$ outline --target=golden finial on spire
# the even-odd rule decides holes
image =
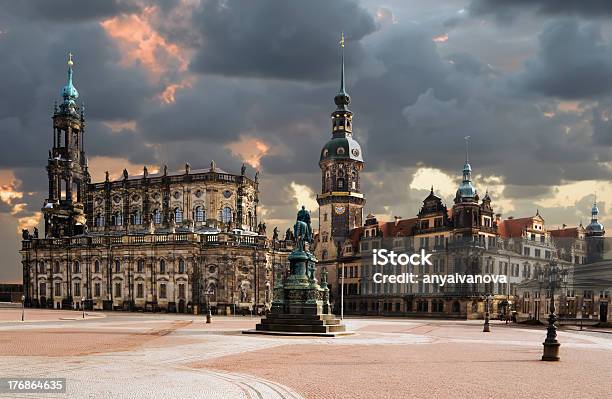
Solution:
[[[72,66],[74,63],[72,59],[73,55],[70,51],[68,54],[68,59],[67,64],[70,66]]]
[[[342,48],[346,47],[345,46],[345,41],[344,34],[342,31],[341,35],[341,39],[339,43]]]

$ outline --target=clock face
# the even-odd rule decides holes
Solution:
[[[336,205],[335,204],[334,209],[336,213],[336,214],[340,215],[344,213],[346,209],[347,208],[343,205]]]

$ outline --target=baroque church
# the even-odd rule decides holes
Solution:
[[[25,300],[29,307],[143,310],[199,313],[205,308],[220,314],[247,312],[262,313],[269,307],[275,278],[283,272],[292,243],[278,238],[267,240],[265,223],[258,222],[258,174],[249,177],[244,166],[239,174],[226,172],[213,162],[205,169],[192,169],[188,163],[181,171],[169,171],[165,165],[161,172],[151,173],[144,167],[141,175],[129,175],[126,169],[118,180],[111,179],[107,171],[103,182],[91,182],[85,148],[86,126],[83,106],[77,104],[78,92],[73,82],[73,63],[71,55],[68,61],[67,84],[61,89],[62,103],[54,108],[52,147],[47,161],[48,195],[43,205],[44,235],[24,231],[21,251]]]

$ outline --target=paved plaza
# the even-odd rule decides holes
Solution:
[[[562,361],[557,363],[540,361],[545,329],[492,322],[490,334],[482,333],[482,321],[391,319],[346,319],[346,324],[356,334],[338,338],[316,338],[243,335],[242,330],[253,328],[260,319],[248,317],[214,317],[211,325],[200,316],[165,314],[142,314],[89,312],[83,320],[81,312],[26,309],[26,322],[21,322],[21,309],[0,309],[0,375],[4,377],[50,377],[67,379],[67,392],[63,394],[0,394],[2,398],[360,398],[506,398],[529,397],[566,398],[607,397],[612,390],[612,334],[604,331],[577,331],[574,327],[559,331]]]

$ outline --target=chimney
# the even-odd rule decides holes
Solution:
[[[562,228],[564,229],[568,226],[565,224],[566,223],[562,224]]]
[[[502,214],[501,213],[497,213],[496,215],[495,213],[495,222],[499,224],[501,222],[501,218]]]
[[[401,219],[401,216],[394,216],[394,221],[396,227]]]

